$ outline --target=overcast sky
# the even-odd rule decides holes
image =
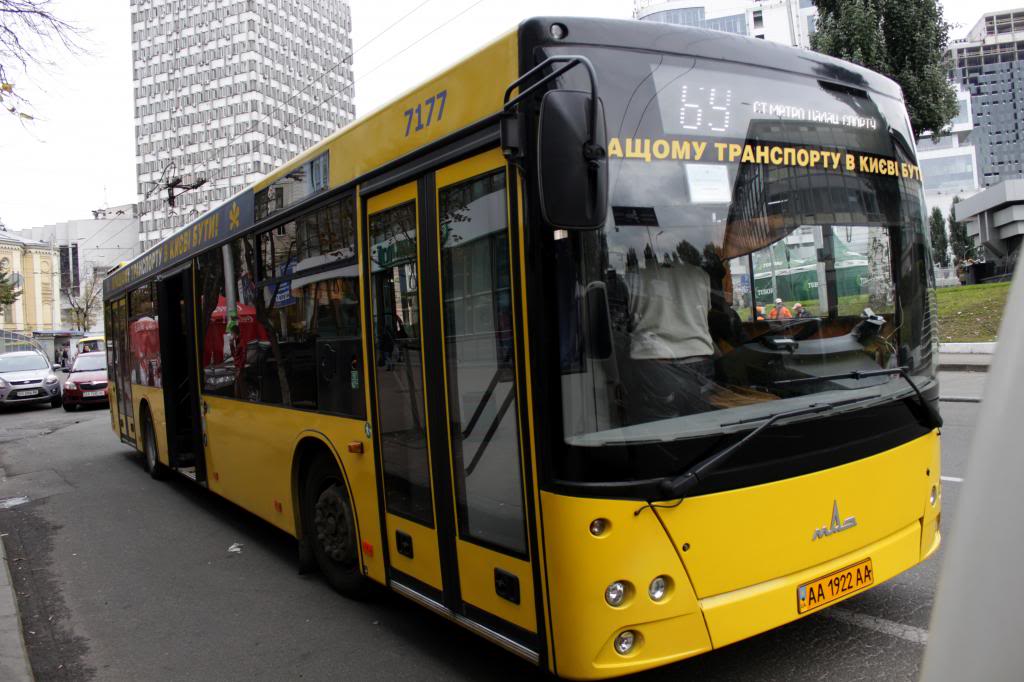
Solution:
[[[35,66],[14,81],[18,91],[31,100],[37,120],[23,125],[0,110],[0,218],[11,230],[88,217],[93,209],[136,201],[129,0],[53,0],[53,12],[82,28],[86,54],[75,56],[51,46],[44,54],[50,65]],[[633,0],[425,0],[351,0],[354,48],[355,98],[358,115],[367,113],[496,37],[527,17],[537,15],[579,15],[630,18]],[[953,31],[953,38],[963,35],[984,12],[1024,6],[1024,0],[948,0],[944,3],[946,20],[961,27]],[[373,38],[400,19],[399,23],[378,38]]]

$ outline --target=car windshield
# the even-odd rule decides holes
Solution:
[[[96,355],[80,356],[76,359],[72,368],[71,372],[81,372],[103,370],[107,369],[106,358],[104,354],[97,354]]]
[[[48,369],[49,365],[46,359],[41,354],[34,354],[30,355],[0,355],[0,373],[26,371]]]
[[[827,80],[698,58],[593,50],[608,129],[610,211],[603,230],[556,232],[554,256],[564,438],[569,445],[588,446],[666,441],[720,432],[734,425],[806,405],[894,396],[909,389],[896,373],[856,378],[825,378],[838,374],[907,366],[914,381],[925,384],[934,376],[930,252],[923,225],[923,197],[906,114],[899,100]],[[571,71],[561,86],[585,90],[585,74]]]

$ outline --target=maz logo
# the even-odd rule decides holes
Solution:
[[[857,526],[856,518],[853,516],[848,517],[845,521],[841,521],[837,503],[834,499],[832,515],[830,523],[827,527],[821,527],[815,530],[811,541],[826,537]]]

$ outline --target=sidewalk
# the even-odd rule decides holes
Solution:
[[[3,540],[0,537],[0,680],[7,682],[32,682],[33,677],[23,637],[22,628],[18,612],[16,596],[6,556]]]
[[[997,343],[946,343],[939,346],[939,363],[938,370],[948,372],[987,372],[991,363]]]

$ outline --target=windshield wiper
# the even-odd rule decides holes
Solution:
[[[810,414],[817,414],[833,410],[836,405],[831,403],[826,403],[777,413],[767,418],[758,426],[738,441],[698,462],[689,468],[682,474],[674,478],[663,480],[659,486],[661,491],[668,499],[681,498],[702,482],[702,477],[711,473],[722,465],[738,450],[770,426],[782,419]]]
[[[910,377],[908,366],[899,367],[874,370],[857,370],[849,372],[830,375],[805,377],[792,379],[774,381],[771,385],[795,385],[820,382],[841,379],[853,379],[858,380],[869,377],[899,375],[908,383],[915,393],[921,406],[927,415],[923,425],[933,428],[939,428],[944,424],[940,414],[931,403],[927,401],[918,387]]]

